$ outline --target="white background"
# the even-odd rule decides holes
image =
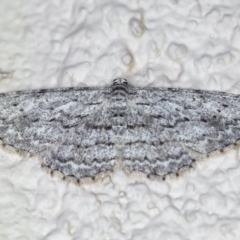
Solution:
[[[115,77],[126,77],[133,86],[177,87],[232,92],[240,94],[240,0],[201,0],[197,1],[189,0],[152,0],[144,1],[90,0],[86,1],[74,0],[61,1],[23,0],[13,1],[1,0],[0,15],[0,92],[35,89],[77,86],[109,86]],[[141,179],[134,180],[119,172],[98,182],[83,186],[75,186],[45,173],[35,159],[27,159],[0,148],[0,240],[7,240],[63,240],[116,240],[151,240],[230,239],[240,239],[240,181],[239,150],[234,149],[197,164],[194,169],[177,178],[169,178],[164,182]]]

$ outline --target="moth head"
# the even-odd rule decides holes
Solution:
[[[120,78],[115,79],[113,81],[113,85],[128,85],[128,83],[126,79]]]

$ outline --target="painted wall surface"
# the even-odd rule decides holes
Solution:
[[[0,10],[0,92],[61,87],[88,86],[109,86],[115,77],[124,77],[135,86],[175,87],[222,91],[240,93],[240,2],[236,0],[193,1],[185,0],[154,1],[132,0],[95,0],[83,1],[77,0],[59,1],[24,0],[14,1],[2,0]],[[122,172],[117,172],[111,177],[106,177],[101,181],[82,186],[75,185],[50,176],[41,169],[39,162],[34,159],[28,159],[0,148],[0,240],[7,240],[114,240],[137,240],[158,239],[173,240],[208,239],[229,240],[240,239],[240,155],[238,147],[212,157],[198,164],[182,176],[175,178],[168,178],[164,181],[155,181],[147,179],[131,179]]]

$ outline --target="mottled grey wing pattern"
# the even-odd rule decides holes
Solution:
[[[176,89],[152,88],[137,88],[128,86],[127,81],[123,79],[116,79],[111,87],[105,88],[72,88],[34,91],[0,94],[0,140],[6,144],[10,145],[17,149],[26,151],[41,156],[43,164],[53,170],[57,170],[68,176],[73,176],[78,179],[86,177],[93,177],[102,172],[113,169],[115,165],[135,171],[141,171],[148,175],[159,176],[164,176],[170,173],[177,173],[182,167],[191,165],[195,161],[216,150],[220,150],[234,143],[240,139],[240,96],[226,93]]]
[[[141,171],[150,175],[158,175],[163,176],[169,173],[175,173],[181,168],[189,165],[200,157],[213,151],[222,149],[240,139],[240,96],[226,93],[192,90],[155,88],[141,89],[135,88],[135,98],[130,100],[130,104],[128,116],[129,120],[141,115],[142,123],[137,125],[128,126],[126,133],[124,159],[124,164],[132,170],[137,171]]]
[[[93,176],[103,171],[112,169],[116,158],[115,153],[112,129],[106,126],[110,126],[109,120],[106,116],[106,98],[103,93],[106,88],[68,88],[64,89],[60,89],[20,92],[5,94],[0,94],[0,138],[4,143],[12,146],[17,149],[40,155],[44,165],[49,167],[53,170],[58,170],[67,175],[72,175],[78,178]],[[100,123],[103,126],[99,127]]]

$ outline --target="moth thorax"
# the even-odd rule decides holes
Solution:
[[[127,85],[128,83],[126,79],[120,78],[115,79],[113,80],[113,84],[111,85]]]

